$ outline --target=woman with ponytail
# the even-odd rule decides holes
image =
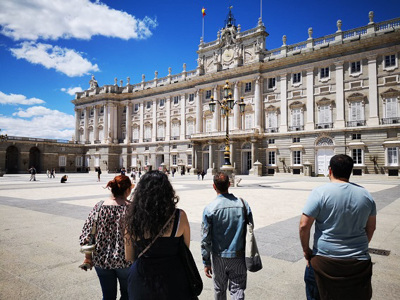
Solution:
[[[121,175],[108,182],[106,186],[111,192],[110,198],[96,204],[90,213],[83,227],[80,242],[81,246],[90,243],[91,234],[93,223],[96,223],[95,246],[93,253],[85,253],[85,258],[84,262],[80,267],[85,270],[90,269],[94,266],[99,279],[102,290],[104,300],[112,299],[115,300],[117,296],[117,282],[119,280],[121,299],[128,299],[127,286],[127,282],[129,270],[131,263],[125,259],[124,241],[123,238],[124,233],[121,227],[121,220],[124,216],[127,205],[129,202],[127,198],[130,194],[133,186],[128,176]],[[94,220],[97,213],[97,222]]]

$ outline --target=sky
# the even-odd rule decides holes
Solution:
[[[185,62],[188,71],[196,69],[197,50],[203,31],[202,7],[206,9],[204,20],[204,42],[216,41],[218,30],[223,27],[230,5],[236,21],[244,31],[255,27],[261,14],[268,33],[266,44],[268,51],[282,46],[282,36],[286,35],[288,45],[304,41],[308,38],[308,28],[312,27],[314,39],[337,31],[336,20],[342,20],[342,31],[367,25],[369,11],[374,11],[374,22],[380,22],[400,17],[400,0],[341,0],[333,1],[290,0],[282,1],[238,0],[188,0],[160,1],[108,0],[104,1],[74,0],[0,0],[0,134],[15,136],[71,140],[74,133],[74,105],[70,102],[75,98],[75,93],[89,88],[89,81],[93,74],[99,85],[114,84],[114,78],[122,79],[125,86],[129,76],[131,85],[140,82],[143,73],[148,81],[154,79],[154,72],[158,71],[160,77],[168,76],[168,68],[172,67],[172,74],[180,73]]]

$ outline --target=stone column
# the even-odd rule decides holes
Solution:
[[[153,112],[152,121],[152,141],[154,142],[156,141],[157,133],[157,101],[155,98],[152,103]]]
[[[144,133],[144,103],[142,100],[139,105],[140,120],[139,137],[139,143],[143,143]]]
[[[369,86],[369,110],[370,114],[369,115],[368,126],[378,126],[379,124],[378,106],[379,106],[378,102],[377,79],[377,72],[376,55],[372,55],[367,57],[368,59],[368,64]]]
[[[79,109],[75,109],[75,142],[78,143],[80,142],[80,130],[79,132],[80,126],[80,119],[81,111]]]
[[[281,98],[281,108],[280,106],[281,114],[281,122],[279,131],[282,133],[287,132],[288,127],[287,124],[288,105],[287,98],[287,75],[285,72],[284,74],[280,74],[280,78]]]
[[[256,153],[257,155],[256,150],[256,144],[257,140],[253,139],[251,141],[251,153],[252,163],[252,167],[250,171],[249,169],[249,173],[255,175],[257,175],[254,172],[254,164],[257,160]]]
[[[255,80],[255,128],[259,130],[259,132],[263,132],[263,121],[262,123],[263,117],[262,119],[263,113],[262,90],[262,77],[258,76]]]
[[[213,144],[209,143],[209,168],[207,172],[208,173],[211,175],[213,174]]]
[[[215,108],[215,112],[213,114],[212,132],[216,132],[220,131],[221,112],[220,111],[221,109],[219,103],[216,101],[219,100],[218,86],[215,86],[213,90],[213,93],[214,99],[216,102]]]
[[[180,106],[181,106],[181,110],[180,135],[180,140],[182,140],[186,139],[186,98],[184,93],[181,97],[181,101]]]
[[[197,90],[195,93],[196,112],[196,132],[197,134],[202,133],[203,113],[202,98],[202,94],[200,90]]]
[[[94,110],[94,118],[93,135],[93,139],[92,143],[95,144],[96,140],[97,142],[99,138],[98,135],[98,108],[96,104],[93,108]]]
[[[307,74],[307,83],[306,81],[307,87],[307,122],[305,125],[305,130],[309,130],[310,131],[314,130],[315,126],[314,107],[315,107],[314,102],[314,72],[313,68],[306,70]]]
[[[109,103],[108,106],[108,141],[109,143],[113,143],[114,135],[114,127],[113,129],[114,123],[114,113],[113,104]]]
[[[234,130],[239,130],[240,128],[240,122],[241,116],[239,106],[237,103],[234,107]],[[240,82],[237,82],[239,81],[233,83],[234,85],[234,101],[239,104],[240,98],[239,90]]]
[[[166,132],[165,139],[166,141],[170,141],[171,131],[171,98],[169,95],[166,99]]]
[[[233,158],[234,157],[233,150],[234,150],[233,148],[234,142],[232,141],[230,141],[230,161],[232,166],[236,165],[235,164]]]
[[[84,142],[85,144],[89,142],[88,136],[88,132],[89,116],[89,112],[88,107],[85,107],[84,110]]]
[[[132,136],[132,127],[131,129],[132,122],[131,107],[132,109],[131,103],[127,103],[126,106],[126,127],[125,125],[126,131],[126,136],[125,140],[126,144],[130,144],[132,139],[131,134]]]
[[[103,129],[104,133],[103,134],[104,138],[102,142],[103,143],[107,144],[108,142],[109,132],[108,134],[109,129],[108,122],[108,104],[104,104],[104,108],[103,125]]]
[[[344,128],[345,126],[345,117],[344,96],[344,78],[343,61],[340,61],[335,63],[336,69],[336,115],[335,128]]]
[[[113,105],[112,109],[113,111],[113,143],[118,143],[118,127],[119,129],[118,122],[118,107],[117,105]]]

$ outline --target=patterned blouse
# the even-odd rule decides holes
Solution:
[[[93,263],[95,267],[99,267],[105,269],[113,269],[130,267],[131,263],[125,260],[125,256],[123,234],[124,236],[120,223],[120,221],[124,214],[126,209],[126,205],[104,205],[104,203],[100,209],[97,222],[96,245],[93,257]],[[98,204],[96,204],[89,214],[87,219],[84,224],[80,238],[80,245],[88,244],[89,239],[89,235],[91,231],[94,217]]]

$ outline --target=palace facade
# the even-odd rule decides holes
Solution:
[[[327,175],[329,160],[335,154],[346,153],[355,160],[354,175],[375,174],[399,176],[400,120],[400,18],[376,23],[371,11],[367,25],[343,32],[341,21],[337,21],[337,31],[324,37],[314,38],[312,27],[308,31],[308,40],[289,46],[285,35],[282,39],[282,47],[267,51],[268,34],[260,18],[255,28],[243,32],[230,11],[223,29],[217,32],[217,40],[207,43],[201,39],[197,54],[197,69],[187,71],[185,63],[180,74],[171,74],[171,68],[166,77],[159,78],[157,70],[153,79],[147,81],[143,74],[141,82],[131,84],[129,77],[126,84],[116,79],[114,84],[99,86],[94,77],[90,80],[90,89],[77,93],[74,100],[76,124],[74,142],[62,146],[68,154],[57,156],[66,156],[65,171],[92,170],[99,166],[104,170],[113,170],[123,167],[147,170],[160,168],[193,173],[203,170],[212,173],[219,170],[224,162],[226,125],[229,129],[230,158],[236,174],[270,175],[284,173],[311,176]],[[226,81],[228,80],[233,99],[238,103],[242,97],[246,105],[243,113],[235,106],[229,115],[225,114],[218,103],[214,112],[210,112],[209,99],[222,100]]]

